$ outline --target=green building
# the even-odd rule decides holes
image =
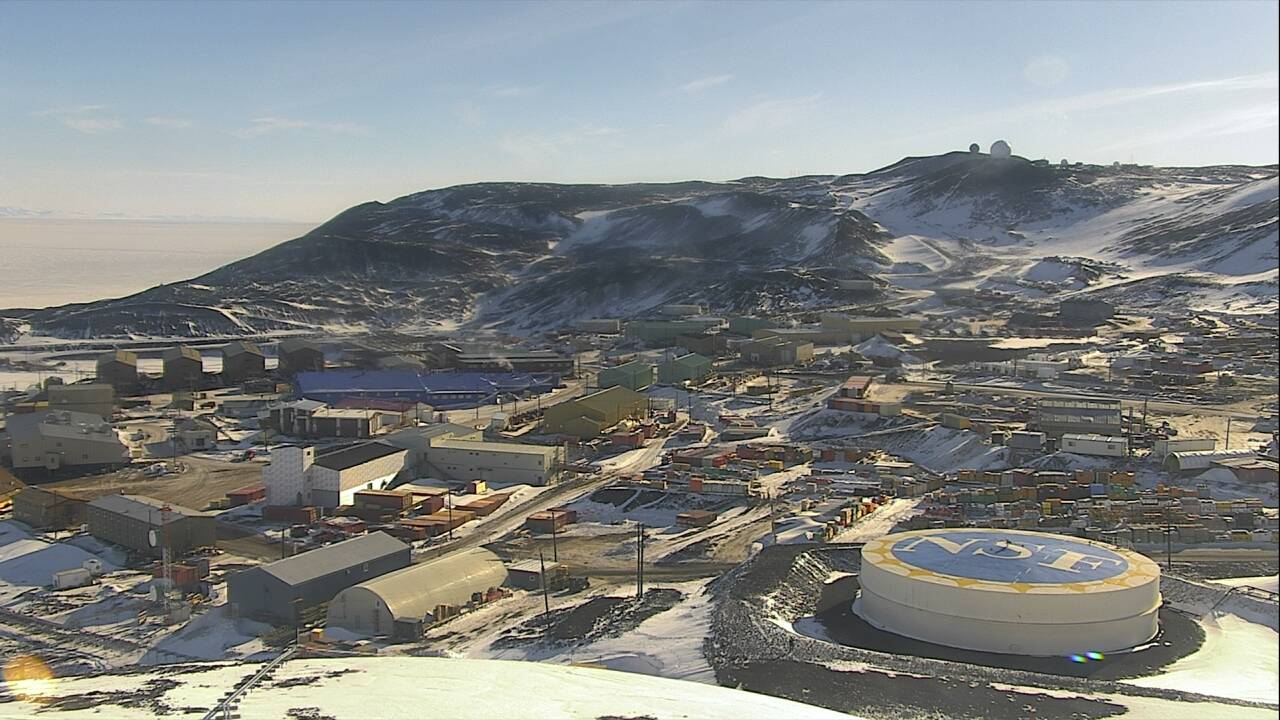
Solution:
[[[693,319],[659,320],[634,320],[626,323],[625,334],[628,339],[636,339],[652,345],[672,345],[680,335],[699,335],[711,328],[718,327],[722,321],[718,318],[698,318]]]
[[[658,367],[658,381],[665,384],[680,384],[685,382],[700,383],[712,374],[712,361],[708,358],[695,353],[691,353],[662,362]]]
[[[606,388],[618,386],[635,391],[640,391],[652,385],[656,380],[656,371],[654,365],[640,360],[636,360],[621,365],[605,368],[600,371],[597,378],[599,388]]]
[[[728,332],[737,335],[751,337],[755,331],[773,327],[775,323],[771,319],[751,316],[736,316],[730,318],[728,322]]]

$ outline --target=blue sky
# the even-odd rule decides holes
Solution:
[[[1004,137],[1024,157],[1170,165],[1277,162],[1277,3],[800,3],[301,3],[6,3],[0,3],[0,205],[69,212],[322,220],[355,203],[457,183],[490,180],[617,182],[868,171],[908,155],[932,154]]]

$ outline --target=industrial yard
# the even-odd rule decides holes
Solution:
[[[286,668],[342,656],[405,662],[434,657],[586,665],[753,690],[874,717],[893,706],[928,712],[909,698],[923,686],[955,698],[943,713],[956,717],[1053,717],[1158,708],[1166,717],[1253,717],[1276,708],[1257,692],[1220,691],[1203,677],[1220,671],[1208,658],[1239,637],[1276,649],[1277,496],[1275,358],[1247,367],[1214,359],[1189,341],[1164,349],[1101,321],[1092,336],[1030,340],[1021,332],[980,342],[940,340],[922,317],[821,315],[813,325],[774,329],[766,318],[713,318],[701,307],[673,306],[667,314],[635,322],[603,322],[529,346],[477,341],[321,338],[202,347],[50,351],[43,362],[89,376],[55,378],[5,396],[8,475],[0,533],[0,639],[10,657],[36,658],[57,678],[222,661]],[[1062,619],[1048,585],[1027,596],[1001,594],[982,563],[965,565],[991,597],[958,595],[942,605],[974,608],[973,630],[892,599],[925,596],[899,585],[900,548],[931,542],[950,552],[987,541],[986,554],[1048,552],[1131,568],[1078,598],[1076,630],[1040,637],[1024,599],[1041,598],[1046,630]],[[232,699],[185,706],[195,714],[230,702],[246,709],[273,693],[266,675]],[[929,561],[944,591],[961,571],[944,554]],[[1021,641],[982,612],[1020,615]],[[174,710],[174,696],[159,692],[140,702],[155,712]],[[1079,569],[1064,564],[1053,582],[1068,582]],[[1083,597],[1097,597],[1097,616],[1084,612]],[[1063,659],[1088,650],[1107,661]],[[1150,640],[1168,650],[1134,652]],[[888,700],[864,701],[867,686]]]

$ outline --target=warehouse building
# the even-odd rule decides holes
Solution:
[[[636,320],[628,322],[625,327],[626,338],[643,342],[648,344],[660,346],[671,344],[681,335],[697,335],[719,326],[723,321],[719,318],[699,318],[693,319],[659,320]]]
[[[379,442],[368,442],[317,455],[312,446],[280,446],[272,450],[270,461],[263,467],[262,474],[268,506],[311,506],[330,508],[351,504],[357,491],[384,488],[404,470],[408,450]]]
[[[696,335],[680,335],[675,340],[676,346],[684,349],[691,353],[695,353],[709,357],[721,357],[730,354],[730,346],[729,339],[722,333],[708,333]]]
[[[11,415],[7,420],[7,433],[9,437],[13,468],[43,468],[51,472],[70,467],[81,469],[111,468],[126,464],[129,460],[126,446],[121,441],[116,431],[99,416],[69,411],[58,411]]]
[[[622,324],[620,320],[616,319],[602,319],[592,319],[582,320],[576,323],[576,328],[580,331],[586,333],[615,335],[622,332]]]
[[[1129,447],[1128,440],[1123,437],[1092,434],[1084,434],[1066,433],[1061,437],[1060,446],[1061,451],[1084,456],[1115,457],[1119,458],[1128,456]]]
[[[423,627],[445,618],[458,608],[471,603],[473,596],[503,586],[508,574],[500,558],[489,550],[475,548],[454,553],[379,576],[341,590],[328,605],[327,625],[371,636],[389,636],[404,640],[415,640],[421,636]]]
[[[50,384],[47,388],[49,411],[67,411],[90,414],[105,420],[111,418],[115,409],[115,390],[112,385],[105,383],[80,383],[67,385]]]
[[[658,381],[665,384],[701,383],[712,375],[712,361],[708,358],[695,353],[689,353],[666,361],[660,364],[657,369]]]
[[[768,318],[749,316],[734,316],[729,318],[727,328],[729,333],[746,337],[752,337],[755,332],[759,330],[763,330],[774,326],[774,321]]]
[[[813,342],[788,340],[781,336],[773,336],[745,342],[740,347],[740,358],[742,362],[754,365],[769,367],[787,367],[810,363],[815,355]]]
[[[286,435],[303,438],[336,438],[365,439],[401,426],[410,420],[405,410],[379,409],[375,406],[382,402],[396,407],[395,401],[372,399],[365,404],[375,407],[330,407],[327,403],[304,399],[291,402],[274,404],[267,408],[266,423]],[[416,407],[411,403],[406,403],[407,407]]]
[[[167,503],[144,496],[118,494],[105,496],[88,503],[86,511],[86,521],[89,533],[99,539],[151,557],[160,557],[166,547],[173,556],[180,556],[198,548],[211,547],[216,544],[216,521],[214,515]]]
[[[452,439],[445,437],[437,437],[431,441],[426,457],[431,466],[451,480],[460,481],[482,480],[490,484],[526,484],[538,486],[553,484],[559,480],[566,464],[564,447]]]
[[[687,317],[704,315],[708,312],[708,308],[700,304],[667,304],[662,306],[658,309],[661,315],[671,317]]]
[[[220,429],[206,417],[197,417],[193,418],[179,418],[174,421],[174,429],[173,438],[176,442],[179,450],[185,452],[192,452],[215,449]]]
[[[234,615],[279,624],[295,623],[301,611],[330,601],[342,590],[387,573],[407,567],[411,560],[411,548],[397,539],[379,531],[326,546],[298,555],[230,574],[228,578],[228,602]]]
[[[407,450],[406,467],[416,477],[428,476],[432,471],[427,462],[428,453],[434,440],[454,440],[481,441],[485,438],[483,430],[472,427],[447,423],[440,423],[406,428],[387,434],[381,441],[387,444]]]
[[[202,355],[198,350],[189,346],[176,346],[167,349],[162,353],[163,373],[163,386],[167,391],[180,390],[193,390],[198,388],[202,385],[204,376]]]
[[[278,361],[278,371],[288,377],[304,371],[319,371],[324,369],[325,359],[323,351],[319,346],[308,340],[293,338],[281,340],[277,347]]]
[[[657,375],[656,369],[653,364],[639,359],[616,366],[603,368],[598,373],[597,381],[599,388],[620,387],[639,392],[656,383]]]
[[[1172,452],[1165,456],[1163,463],[1166,470],[1173,473],[1186,474],[1207,471],[1216,463],[1229,460],[1257,458],[1256,451],[1245,449],[1224,449],[1218,450]]]
[[[220,351],[222,358],[222,368],[221,373],[223,381],[230,384],[238,384],[254,378],[262,377],[266,374],[265,365],[265,356],[262,351],[257,345],[244,341],[236,341],[223,346]]]
[[[1063,324],[1072,325],[1097,325],[1111,318],[1115,313],[1114,304],[1101,300],[1082,298],[1073,298],[1059,302],[1059,318]]]
[[[13,497],[13,518],[33,528],[43,530],[67,528],[85,524],[87,501],[70,497],[54,491],[32,486],[27,486],[19,490]]]
[[[881,332],[892,331],[907,333],[919,330],[924,322],[921,318],[909,316],[887,316],[881,317],[859,316],[851,316],[840,313],[822,313],[821,324],[824,330],[839,336],[841,342],[849,341],[858,342],[868,339]]]
[[[1122,406],[1120,401],[1070,398],[1043,398],[1038,401],[1032,426],[1052,437],[1061,437],[1064,433],[1095,434],[1116,436],[1122,434]]]
[[[137,355],[131,351],[123,350],[113,350],[98,357],[96,361],[96,375],[98,382],[111,385],[117,390],[123,392],[130,392],[136,389],[138,382]]]
[[[910,638],[963,649],[1020,655],[1065,657],[1088,652],[1116,652],[1144,644],[1157,634],[1160,603],[1160,570],[1148,557],[1099,542],[1051,534],[1010,530],[948,528],[890,534],[867,543],[862,551],[861,587],[853,611],[876,628]]]
[[[294,383],[296,396],[336,406],[350,398],[402,400],[426,405],[439,409],[461,408],[494,403],[501,394],[522,396],[549,392],[560,385],[560,376],[554,373],[485,373],[455,372],[421,373],[393,370],[372,370],[368,371],[331,371],[298,373]]]
[[[612,387],[549,407],[544,411],[543,429],[546,433],[569,435],[584,439],[594,438],[626,419],[642,419],[648,415],[648,398],[644,395],[622,387]]]
[[[552,373],[562,375],[572,375],[575,368],[575,359],[547,350],[524,350],[504,349],[481,352],[465,352],[454,355],[450,362],[451,366],[464,371],[502,373],[508,372],[523,373]]]
[[[1216,449],[1216,439],[1212,437],[1179,437],[1154,440],[1149,458],[1158,462],[1163,462],[1164,458],[1174,452],[1211,451]]]

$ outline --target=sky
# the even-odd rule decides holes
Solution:
[[[502,3],[25,3],[0,1],[0,207],[67,213],[321,221],[352,205],[460,183],[484,181],[625,182],[864,172],[912,155],[934,154],[1004,138],[1025,158],[1166,165],[1277,163],[1278,2],[773,3],[677,2]]]

